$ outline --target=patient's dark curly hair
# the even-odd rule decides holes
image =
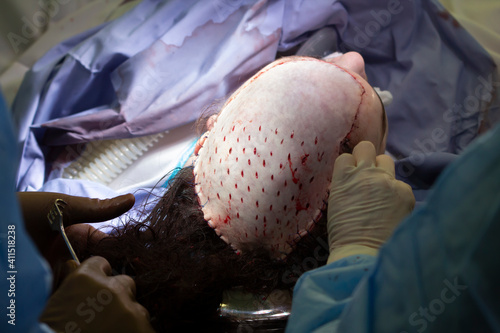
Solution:
[[[141,221],[130,220],[121,227],[115,229],[111,236],[94,243],[90,234],[87,248],[77,254],[84,259],[96,254],[107,259],[117,274],[127,274],[133,277],[136,283],[137,290],[136,299],[150,312],[152,325],[159,332],[195,331],[209,332],[211,323],[218,324],[218,308],[221,303],[223,291],[236,287],[245,288],[248,292],[267,293],[275,289],[292,289],[296,281],[303,272],[325,264],[328,254],[328,248],[325,218],[320,219],[310,233],[298,241],[293,252],[283,260],[271,259],[267,251],[260,249],[236,255],[233,249],[218,236],[205,220],[194,187],[193,167],[188,167],[179,170],[169,183],[168,190],[157,201],[155,206],[149,215]],[[211,114],[219,110],[225,100],[221,99],[210,105],[198,121],[198,132],[204,132],[203,128]]]
[[[147,308],[150,313],[153,325],[157,331],[165,332],[193,330],[206,332],[210,324],[217,320],[217,311],[221,302],[223,291],[235,287],[242,287],[251,292],[266,293],[274,289],[291,289],[300,275],[305,271],[324,264],[328,253],[325,219],[321,219],[310,233],[298,242],[294,251],[284,260],[271,259],[266,251],[258,250],[237,255],[232,248],[220,239],[204,219],[193,185],[194,178],[192,168],[184,168],[177,173],[164,195],[160,197],[151,213],[142,221],[130,221],[122,227],[116,229],[111,237],[106,237],[98,242],[88,242],[88,247],[79,254],[83,259],[95,255],[104,256],[118,274],[128,274],[134,278],[137,288],[137,301]]]

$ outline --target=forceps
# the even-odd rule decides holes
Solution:
[[[56,231],[60,231],[62,236],[73,259],[80,265],[80,262],[73,249],[67,237],[63,224],[63,218],[62,211],[67,204],[64,200],[60,199],[56,199],[52,208],[47,215],[48,220],[52,230]]]

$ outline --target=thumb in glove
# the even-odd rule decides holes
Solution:
[[[338,157],[335,163],[328,203],[327,224],[330,249],[329,263],[347,256],[359,254],[376,255],[380,246],[389,238],[395,228],[413,209],[415,201],[411,188],[406,184],[395,179],[395,172],[393,160],[387,155],[376,156],[375,147],[369,142],[365,141],[359,143],[354,149],[352,154],[344,154]]]

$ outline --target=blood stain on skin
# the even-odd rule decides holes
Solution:
[[[309,154],[306,154],[302,156],[301,159],[302,165],[303,165],[305,166],[307,162],[307,160],[309,156]]]
[[[293,169],[291,158],[291,156],[292,155],[288,154],[288,159],[289,165],[292,175],[292,179],[295,184],[297,184],[299,180],[296,176],[296,173],[297,169]]]
[[[308,203],[304,206],[300,201],[298,198],[296,201],[296,216],[300,211],[305,210],[307,210],[309,208],[310,204]]]

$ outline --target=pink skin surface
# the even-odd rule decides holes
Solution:
[[[304,57],[292,57],[280,59],[266,66],[243,85],[228,99],[218,116],[209,120],[209,130],[200,140],[196,149],[197,158],[194,170],[197,193],[205,218],[221,238],[238,252],[264,247],[275,257],[283,257],[293,250],[294,243],[310,229],[320,216],[327,196],[335,159],[342,151],[352,149],[359,141],[368,140],[374,144],[378,153],[384,153],[386,137],[386,119],[381,102],[373,88],[367,83],[363,60],[358,53],[348,53],[340,57],[321,60]]]
[[[387,139],[387,117],[383,106],[377,94],[371,85],[367,81],[367,77],[365,71],[365,65],[362,56],[356,52],[349,52],[341,56],[332,58],[325,58],[324,60],[342,68],[354,76],[359,83],[363,86],[366,92],[366,96],[364,96],[363,105],[358,116],[358,120],[354,125],[359,127],[359,131],[351,137],[351,141],[355,144],[350,146],[352,148],[361,141],[371,141],[376,148],[377,155],[384,153]]]
[[[384,108],[372,86],[367,81],[364,60],[360,54],[356,52],[348,52],[348,53],[332,58],[327,57],[322,60],[335,65],[344,69],[355,77],[368,93],[365,97],[364,106],[360,111],[360,122],[362,137],[352,140],[356,143],[364,140],[373,142],[377,150],[377,154],[381,154],[385,152],[387,136],[387,117]],[[211,130],[217,118],[218,114],[210,117],[207,122],[207,129]],[[207,136],[203,135],[197,143],[195,150],[195,156],[198,152]],[[270,66],[280,60],[278,60],[269,65]]]

